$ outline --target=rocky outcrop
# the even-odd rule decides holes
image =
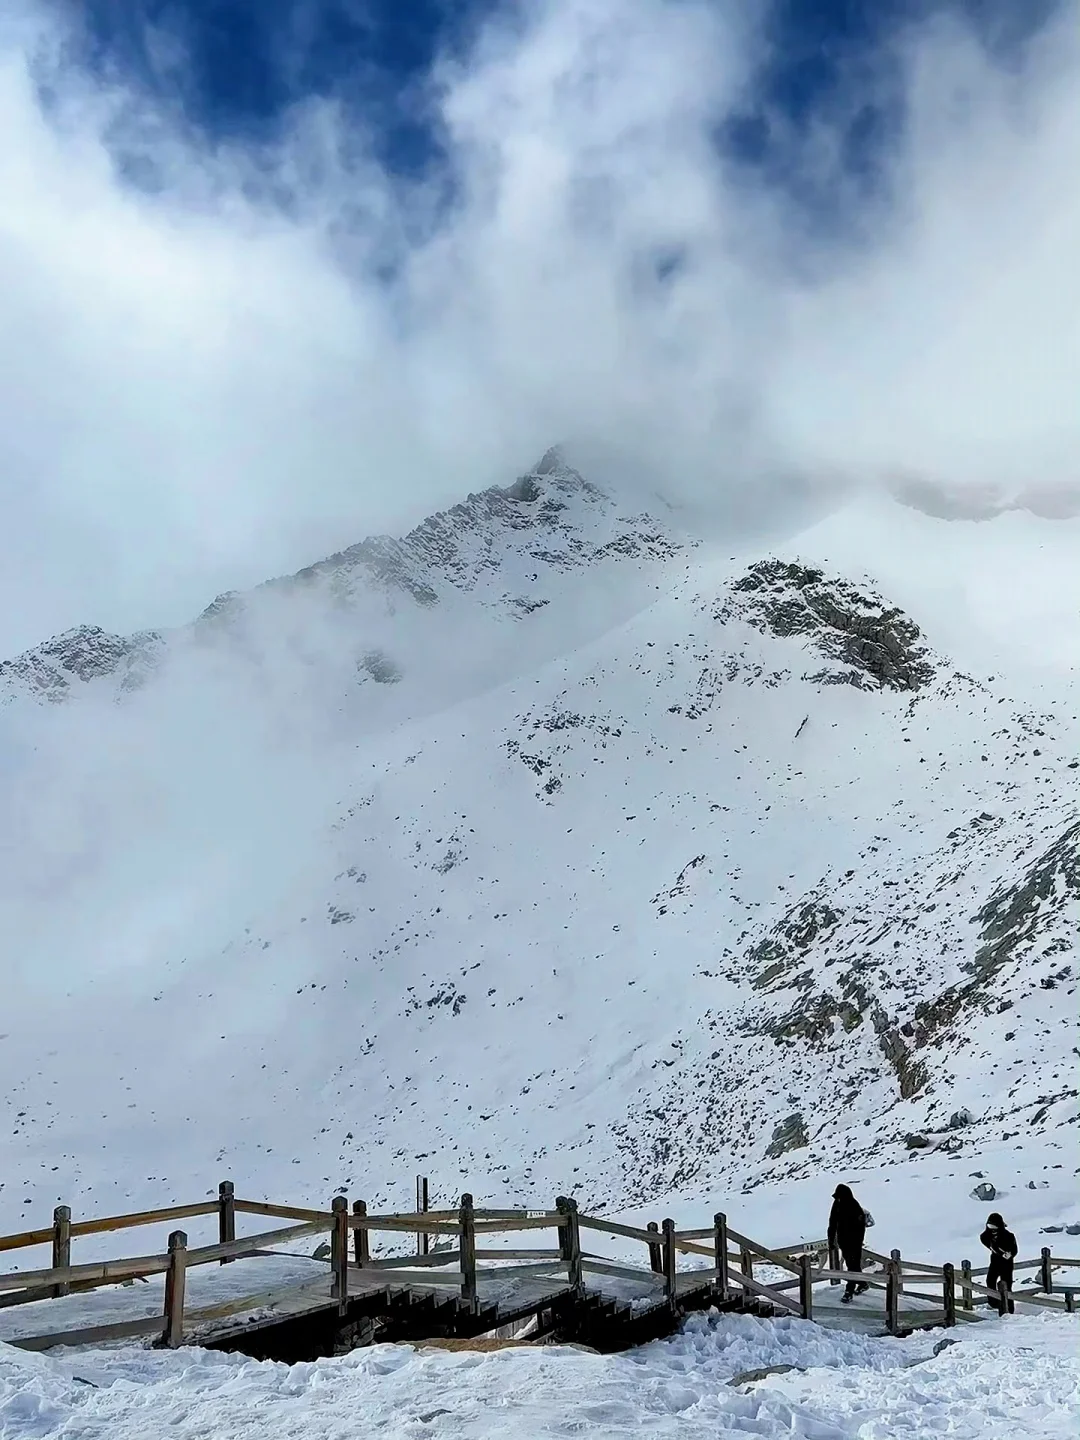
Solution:
[[[97,626],[80,626],[67,631],[8,661],[0,662],[0,698],[12,699],[20,690],[40,700],[62,703],[79,686],[109,675],[119,675],[121,690],[131,690],[142,684],[157,664],[163,643],[162,637],[154,631],[141,632],[127,637],[112,634]]]
[[[803,1148],[809,1146],[809,1135],[804,1117],[800,1112],[795,1112],[777,1125],[772,1132],[771,1141],[765,1152],[767,1157],[775,1159],[792,1150]]]
[[[823,571],[775,559],[765,559],[751,566],[746,575],[732,584],[727,600],[715,611],[715,618],[723,622],[739,617],[760,630],[782,637],[805,637],[834,665],[810,677],[821,683],[848,683],[863,688],[884,688],[911,692],[931,683],[936,673],[918,626],[897,608],[888,606],[881,597],[838,577],[826,578]]]

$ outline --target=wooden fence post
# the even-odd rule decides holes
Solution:
[[[831,1271],[838,1272],[841,1267],[841,1258],[838,1246],[835,1241],[828,1242],[828,1267]],[[831,1286],[837,1286],[842,1282],[835,1278],[829,1281]]]
[[[56,1269],[70,1266],[70,1235],[71,1213],[69,1206],[61,1205],[54,1208],[54,1226],[52,1248],[52,1268]],[[54,1298],[66,1295],[70,1292],[70,1285],[64,1281],[51,1287],[51,1293]]]
[[[349,1207],[347,1197],[339,1194],[333,1197],[331,1207],[334,1223],[331,1233],[331,1262],[332,1278],[331,1298],[337,1299],[339,1315],[346,1312],[348,1301],[348,1223]]]
[[[903,1292],[903,1277],[901,1253],[898,1249],[893,1249],[890,1253],[892,1262],[896,1266],[897,1274],[897,1291],[899,1297]]]
[[[970,1260],[963,1260],[961,1266],[961,1283],[962,1307],[965,1312],[971,1312],[973,1308],[972,1267]]]
[[[658,1225],[656,1221],[649,1221],[646,1227],[648,1231],[656,1233],[657,1237],[656,1243],[649,1242],[648,1246],[650,1269],[652,1273],[663,1274],[663,1264]]]
[[[1049,1247],[1042,1247],[1041,1252],[1040,1277],[1040,1286],[1044,1293],[1052,1294],[1053,1290],[1051,1251]]]
[[[464,1193],[461,1197],[459,1212],[459,1235],[460,1265],[462,1277],[461,1288],[462,1299],[467,1303],[471,1312],[475,1314],[478,1308],[476,1264],[475,1224],[472,1194]]]
[[[584,1287],[584,1281],[577,1202],[572,1198],[558,1197],[556,1201],[556,1209],[564,1219],[564,1223],[559,1226],[559,1245],[561,1258],[567,1267],[569,1285],[580,1293]]]
[[[956,1326],[956,1313],[955,1271],[952,1263],[946,1262],[943,1266],[943,1283],[944,1321],[946,1327]]]
[[[571,1197],[568,1201],[568,1222],[569,1246],[568,1279],[571,1286],[580,1294],[584,1289],[584,1278],[578,1209],[576,1200]]]
[[[664,1277],[665,1295],[670,1309],[674,1312],[677,1308],[677,1292],[676,1253],[674,1241],[675,1227],[674,1221],[669,1218],[662,1221]]]
[[[161,1342],[166,1348],[177,1348],[182,1344],[187,1252],[187,1237],[184,1231],[175,1231],[170,1234],[168,1242],[169,1267],[166,1273],[164,1307],[164,1327]]]
[[[714,1217],[714,1261],[716,1273],[716,1285],[720,1299],[725,1302],[729,1297],[727,1222],[725,1213],[717,1213]]]
[[[899,1331],[900,1268],[897,1259],[890,1259],[887,1265],[886,1302],[886,1324],[888,1333],[896,1335]]]
[[[740,1250],[740,1270],[748,1279],[753,1279],[753,1254],[748,1248],[742,1247]],[[752,1293],[748,1288],[743,1291],[744,1298],[749,1299],[751,1298]]]
[[[812,1272],[813,1262],[812,1255],[805,1254],[800,1257],[800,1277],[799,1292],[803,1318],[807,1320],[813,1320],[813,1276]]]
[[[369,1264],[370,1256],[369,1231],[363,1227],[355,1227],[354,1232],[354,1261],[357,1268],[362,1268]],[[367,1214],[366,1202],[362,1200],[355,1200],[352,1207],[353,1216],[366,1218]]]
[[[1065,1309],[1067,1313],[1075,1313],[1075,1292],[1071,1289],[1066,1289],[1064,1295]]]
[[[416,1181],[416,1209],[418,1214],[426,1214],[429,1209],[429,1194],[427,1177],[417,1176]],[[428,1231],[424,1230],[417,1233],[417,1255],[428,1255],[430,1247],[430,1237]]]
[[[219,1184],[219,1243],[223,1244],[235,1241],[235,1199],[233,1182],[224,1181]],[[228,1264],[231,1257],[222,1257],[220,1265]]]

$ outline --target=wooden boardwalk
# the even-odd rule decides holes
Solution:
[[[771,1317],[786,1315],[869,1333],[893,1333],[978,1319],[998,1296],[983,1284],[986,1269],[920,1262],[865,1251],[867,1293],[840,1305],[842,1274],[823,1240],[770,1249],[731,1229],[722,1213],[706,1229],[678,1231],[670,1220],[639,1227],[579,1212],[573,1200],[560,1198],[552,1210],[481,1210],[465,1194],[456,1210],[369,1216],[364,1203],[337,1196],[327,1211],[239,1200],[225,1181],[216,1201],[75,1223],[66,1207],[57,1207],[52,1227],[0,1238],[0,1252],[52,1245],[50,1267],[0,1274],[0,1339],[31,1351],[144,1339],[166,1346],[197,1344],[267,1359],[308,1360],[378,1342],[498,1337],[578,1342],[603,1351],[623,1349],[672,1332],[687,1311],[715,1308]],[[219,1242],[190,1249],[185,1231],[172,1230],[165,1252],[71,1265],[72,1239],[216,1216]],[[1080,1285],[1080,1261],[1054,1257],[1045,1248],[1037,1260],[1018,1262],[1017,1270],[1034,1269],[1035,1290],[1016,1294],[1017,1304],[1073,1310],[1073,1289],[1058,1282],[1063,1270]],[[244,1214],[290,1223],[237,1239],[236,1220]],[[415,1246],[415,1253],[372,1257],[371,1235]],[[328,1257],[317,1260],[289,1248],[329,1235]],[[515,1248],[534,1231],[547,1233],[546,1247]],[[627,1263],[625,1253],[636,1250],[646,1263]]]

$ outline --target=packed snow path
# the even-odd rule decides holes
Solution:
[[[967,1329],[937,1355],[941,1332],[924,1332],[905,1341],[831,1331],[801,1320],[762,1321],[745,1316],[700,1316],[688,1321],[680,1335],[626,1355],[601,1356],[563,1346],[468,1354],[385,1345],[337,1359],[289,1367],[204,1351],[171,1352],[129,1349],[37,1357],[0,1345],[0,1435],[5,1440],[151,1440],[234,1440],[270,1436],[275,1440],[420,1439],[431,1436],[492,1440],[511,1434],[522,1440],[587,1433],[597,1439],[635,1435],[715,1440],[722,1436],[805,1437],[809,1440],[880,1440],[897,1435],[986,1440],[1073,1440],[1080,1427],[1080,1335],[1074,1317],[1010,1318]],[[758,1379],[738,1377],[771,1367],[793,1367]]]

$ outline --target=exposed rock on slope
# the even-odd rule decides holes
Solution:
[[[872,685],[911,692],[932,682],[935,671],[917,625],[877,595],[868,593],[840,577],[826,579],[821,570],[769,558],[751,566],[746,576],[734,582],[728,599],[715,616],[721,621],[739,617],[758,628],[780,636],[807,636],[821,653],[847,669],[832,668],[812,677],[824,683],[848,683],[865,688]]]
[[[158,660],[164,639],[159,633],[148,631],[125,637],[111,634],[96,626],[83,625],[67,631],[8,661],[0,662],[0,698],[8,698],[21,691],[43,701],[58,702],[68,698],[77,684],[108,676],[117,677],[120,691],[130,691],[145,682]]]

